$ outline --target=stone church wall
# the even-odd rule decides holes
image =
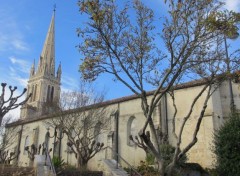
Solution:
[[[141,109],[141,103],[140,99],[134,98],[127,98],[120,101],[113,101],[113,103],[105,103],[110,112],[117,111],[119,123],[118,152],[120,156],[132,165],[137,166],[141,160],[145,161],[145,152],[141,149],[135,146],[129,139],[130,134],[136,135],[143,125],[145,121],[145,118]],[[213,132],[220,127],[224,120],[223,118],[226,113],[222,107],[226,104],[224,97],[228,93],[220,88],[216,90],[210,99],[197,137],[198,141],[188,153],[188,162],[196,162],[200,164],[204,167],[212,167],[214,163],[215,158],[211,150],[213,137]],[[31,164],[27,156],[24,151],[24,146],[26,146],[26,138],[28,135],[28,146],[35,142],[39,145],[40,143],[44,142],[46,133],[48,127],[43,122],[40,117],[39,121],[34,121],[23,124],[23,130],[21,144],[20,148],[19,165],[24,166]],[[98,138],[104,143],[104,150],[98,153],[95,157],[90,160],[88,165],[90,169],[98,169],[101,164],[101,160],[106,159],[112,159],[116,146],[114,137],[116,129],[115,130],[116,119],[114,115],[111,119],[111,124],[108,129]],[[153,118],[154,123],[156,128],[163,127],[165,126],[160,123],[166,123],[167,124],[168,139],[171,145],[176,145],[176,140],[172,134],[173,127],[172,122],[174,111],[173,103],[170,96],[166,95],[166,101],[161,100],[161,106],[156,107]],[[180,126],[184,118],[190,109],[189,108],[193,100],[200,90],[201,90],[202,86],[197,86],[181,89],[175,91],[176,104],[178,111],[176,118],[176,134],[179,133]],[[182,137],[182,141],[181,148],[184,148],[192,139],[193,132],[204,101],[204,95],[197,101],[190,119],[186,124]],[[62,141],[61,154],[65,162],[76,166],[76,160],[74,154],[67,153],[67,138],[65,135]],[[49,147],[53,148],[53,138],[50,138]],[[119,161],[123,167],[128,166],[120,158]],[[54,134],[54,128],[49,128],[50,136]],[[235,98],[236,105],[239,107],[239,98]],[[238,88],[237,93],[239,93],[239,85],[235,85],[235,89]],[[37,128],[38,132],[38,136],[36,138],[35,132]],[[12,149],[17,145],[18,144],[13,144]],[[167,121],[162,120],[167,117]]]

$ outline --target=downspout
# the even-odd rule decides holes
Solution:
[[[235,110],[235,108],[234,97],[233,92],[232,81],[230,76],[228,76],[229,91],[230,97],[230,107],[232,114]],[[226,57],[227,71],[229,75],[231,75],[230,64],[230,60],[228,55],[228,51],[227,42],[226,35],[224,35],[224,41],[225,47]]]
[[[119,102],[118,105],[118,109],[116,113],[115,114],[115,131],[116,129],[115,133],[116,131],[115,136],[115,149],[116,153],[115,157],[116,161],[116,168],[118,168],[119,159],[118,155],[119,157],[119,145],[118,147],[119,143],[119,138],[118,140],[119,136]]]
[[[21,126],[21,130],[19,132],[19,137],[18,142],[17,153],[18,151],[17,156],[17,164],[19,161],[20,150],[22,135],[23,127],[23,123]]]
[[[63,138],[62,134],[62,130],[61,128],[59,141],[59,146],[58,157],[61,158],[61,152],[62,138]]]
[[[114,127],[114,158],[116,161],[116,168],[118,168],[119,158],[119,148],[118,146],[119,142],[119,138],[118,140],[119,136],[119,102],[118,104],[118,108],[116,112],[112,114],[114,117],[114,124],[115,122]]]
[[[53,150],[53,157],[55,155],[56,145],[56,128],[55,126],[54,133],[54,137]]]
[[[165,114],[166,112],[165,116],[165,120],[166,124],[165,123],[166,127],[166,135],[168,140],[168,113],[167,100],[167,94],[166,93],[164,94],[165,98]]]

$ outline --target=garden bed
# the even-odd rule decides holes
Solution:
[[[0,165],[0,175],[3,176],[10,176],[14,175],[21,176],[34,176],[35,174],[35,172],[33,168],[31,167],[20,167],[8,165]]]

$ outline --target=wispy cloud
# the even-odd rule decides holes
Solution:
[[[29,49],[26,43],[20,39],[16,39],[11,42],[15,49],[21,50],[24,51],[29,50]]]
[[[19,29],[21,28],[21,24],[18,24],[18,20],[13,16],[15,15],[8,13],[10,12],[4,9],[0,9],[0,27],[1,25],[0,32],[0,51],[7,51],[11,50],[16,51],[24,51],[29,50],[29,46],[28,45],[25,41],[24,38],[25,38],[23,32]]]
[[[240,11],[240,0],[225,0],[226,6],[225,6],[228,10],[232,10],[238,12]]]
[[[9,58],[9,59],[14,66],[14,69],[18,69],[17,70],[22,72],[25,73],[29,73],[31,64],[27,61],[22,59],[17,58],[13,56],[12,56],[10,57]]]
[[[20,88],[25,87],[27,86],[28,76],[29,78],[30,67],[30,63],[27,61],[22,59],[18,59],[18,58],[11,56],[13,57],[9,57],[10,64],[6,67],[8,68],[2,68],[1,70],[5,72],[7,74],[0,75],[0,79],[5,82],[9,82],[7,83],[13,85],[18,85]]]
[[[62,78],[61,83],[62,81],[62,90],[67,91],[71,91],[76,90],[80,87],[78,87],[80,83],[79,82],[79,81],[73,78],[67,74],[65,73],[61,74],[63,75]]]

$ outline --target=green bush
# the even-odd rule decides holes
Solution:
[[[53,156],[52,161],[53,164],[55,168],[60,168],[64,165],[64,161],[65,160],[61,159],[61,157]]]
[[[216,155],[217,159],[216,168],[219,174],[219,176],[239,176],[240,174],[240,115],[239,113],[235,113],[231,115],[230,116],[229,120],[225,122],[225,123],[214,136],[215,140],[214,141],[215,146],[214,148],[214,152]]]

